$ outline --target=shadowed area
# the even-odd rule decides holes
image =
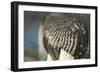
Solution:
[[[26,62],[31,61],[38,61],[39,59],[37,51],[34,51],[30,48],[28,48],[24,50],[24,61],[28,61]]]

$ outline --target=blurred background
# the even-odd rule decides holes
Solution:
[[[39,60],[38,53],[38,34],[39,26],[42,22],[43,18],[44,17],[49,13],[47,12],[43,13],[45,12],[36,12],[28,11],[24,11],[24,61],[38,61]]]

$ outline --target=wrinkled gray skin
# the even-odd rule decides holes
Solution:
[[[40,33],[41,31],[39,39],[41,39],[40,44],[41,45],[43,46],[40,46],[40,50],[41,48],[44,50],[40,51],[42,50],[39,51],[43,53],[40,54],[40,59],[42,60],[46,60],[47,56],[47,54],[50,54],[53,59],[54,60],[58,60],[59,58],[61,48],[62,49],[64,49],[67,53],[71,54],[74,58],[75,59],[88,58],[90,57],[89,40],[90,39],[89,36],[90,36],[89,34],[90,30],[89,32],[90,27],[89,29],[90,21],[90,15],[86,14],[66,14],[56,13],[52,13],[45,17],[45,20],[44,18],[43,22],[40,27]],[[75,42],[77,42],[77,44],[75,48],[74,45],[75,47]],[[77,39],[76,37],[77,35]]]

